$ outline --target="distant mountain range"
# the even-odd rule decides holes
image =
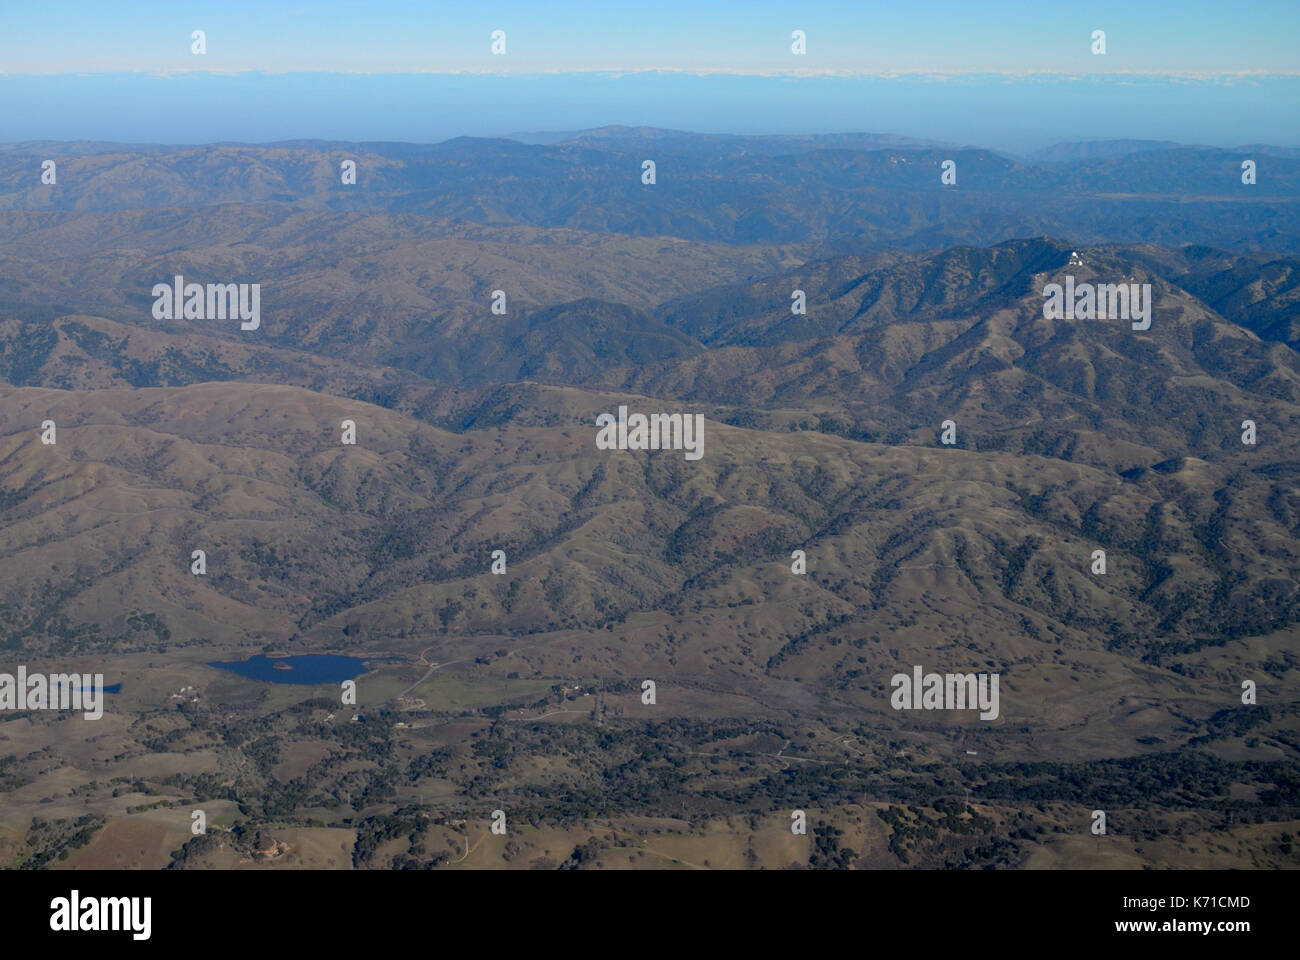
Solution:
[[[436,144],[301,144],[130,149],[123,152],[85,147],[61,159],[56,189],[40,183],[41,160],[58,155],[47,145],[16,145],[0,167],[0,210],[97,212],[242,204],[268,204],[338,212],[415,214],[493,224],[520,224],[732,244],[825,243],[861,249],[935,249],[954,244],[984,244],[1031,235],[1069,236],[1078,243],[1202,243],[1223,248],[1300,252],[1300,159],[1294,151],[1250,152],[1135,142],[1055,147],[1050,162],[1030,162],[975,148],[940,147],[876,135],[801,137],[716,137],[655,130],[615,128],[582,133],[550,144],[459,138]],[[357,184],[341,184],[339,163],[346,158],[358,161]],[[1256,183],[1243,184],[1241,165],[1246,158],[1256,160]],[[656,163],[655,185],[640,182],[645,159]],[[944,161],[955,162],[956,184],[940,183]]]

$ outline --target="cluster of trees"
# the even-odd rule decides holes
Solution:
[[[26,859],[18,865],[19,869],[41,869],[56,859],[65,860],[73,850],[87,844],[105,823],[104,818],[97,814],[88,814],[73,820],[62,818],[52,821],[34,818],[26,836],[28,852]]]
[[[813,832],[814,850],[810,855],[808,864],[811,869],[850,869],[858,854],[850,848],[842,846],[839,839],[843,834],[843,830],[830,825],[823,820],[819,820]]]
[[[352,824],[357,835],[352,856],[354,868],[372,867],[375,855],[381,846],[403,835],[407,836],[408,846],[407,852],[397,855],[403,862],[392,864],[402,869],[422,869],[413,864],[422,864],[429,858],[423,841],[432,822],[413,808],[396,810],[392,815],[379,815],[366,818]],[[445,859],[445,854],[437,859]]]

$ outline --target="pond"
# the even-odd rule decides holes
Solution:
[[[230,671],[247,678],[266,682],[307,685],[326,684],[337,684],[357,677],[366,672],[366,663],[381,660],[386,658],[361,658],[324,654],[310,654],[284,657],[253,656],[243,661],[211,662],[210,666]]]

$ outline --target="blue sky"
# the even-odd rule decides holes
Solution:
[[[1300,4],[1292,0],[1177,0],[1061,2],[1057,0],[924,0],[797,3],[762,0],[642,0],[536,0],[498,3],[383,0],[175,2],[20,2],[5,0],[0,33],[0,72],[11,74],[194,70],[329,71],[381,73],[422,72],[534,72],[633,69],[722,70],[731,73],[769,73],[796,69],[870,73],[923,72],[1132,72],[1192,74],[1249,71],[1299,73],[1296,49],[1300,34]],[[790,32],[798,27],[808,35],[808,54],[798,59],[790,53]],[[507,31],[507,56],[491,57],[488,37],[494,28]],[[190,54],[191,30],[206,30],[209,50],[204,58]],[[1088,41],[1094,28],[1107,31],[1108,54],[1092,56]]]
[[[1229,146],[1253,141],[1296,145],[1300,132],[1300,0],[1110,2],[907,0],[820,3],[536,0],[527,3],[225,0],[219,3],[139,2],[0,2],[0,140],[85,139],[178,143],[302,138],[431,141],[462,134],[483,136],[628,123],[720,132],[887,132],[1010,150],[1029,149],[1059,140],[1135,137]],[[491,32],[506,30],[507,55],[490,54]],[[790,53],[793,29],[807,32],[807,55]],[[1092,30],[1106,30],[1107,55],[1091,54]],[[191,30],[206,31],[207,54],[191,54]]]

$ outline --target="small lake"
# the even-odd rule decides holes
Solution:
[[[362,659],[344,656],[308,654],[284,657],[253,656],[244,661],[210,662],[209,666],[229,671],[250,679],[267,682],[305,685],[326,684],[337,684],[357,677],[366,672],[365,663],[376,662],[386,658],[370,658]]]

